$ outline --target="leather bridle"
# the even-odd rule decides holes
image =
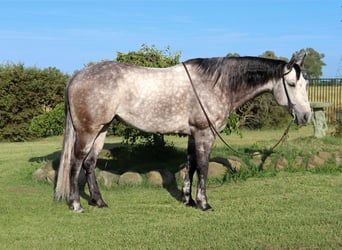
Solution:
[[[294,121],[296,119],[295,108],[294,110],[295,104],[291,101],[286,85],[285,76],[289,74],[292,70],[292,69],[287,72],[283,74],[282,79],[283,85],[285,92],[288,102],[288,110],[291,115],[292,115]]]

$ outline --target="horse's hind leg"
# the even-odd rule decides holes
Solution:
[[[72,155],[71,159],[70,182],[70,187],[69,204],[70,208],[77,212],[83,212],[83,208],[81,206],[80,199],[79,180],[79,176],[81,169],[82,165],[90,150],[92,146],[95,137],[94,135],[78,133],[76,138],[73,155]]]
[[[70,187],[69,204],[70,208],[77,212],[83,212],[83,208],[81,206],[80,199],[79,176],[82,166],[88,166],[90,167],[85,167],[86,171],[90,169],[95,166],[97,154],[95,154],[99,151],[98,147],[93,148],[96,140],[97,142],[97,138],[104,139],[105,133],[106,132],[99,134],[99,132],[104,130],[88,130],[88,132],[84,132],[81,130],[77,131],[77,132],[74,150],[71,160],[70,183]],[[94,178],[96,176],[90,175]],[[96,188],[94,190],[98,189],[96,184]],[[103,145],[103,140],[101,145]]]
[[[185,173],[184,180],[182,189],[182,193],[184,204],[188,206],[195,207],[196,207],[196,203],[194,201],[192,197],[192,188],[193,176],[197,166],[196,156],[195,143],[193,136],[190,135],[188,139],[187,158],[186,175]]]
[[[100,133],[96,139],[92,148],[86,159],[83,164],[83,167],[86,171],[86,177],[89,189],[90,194],[90,198],[88,203],[89,205],[98,206],[99,208],[106,207],[107,207],[107,205],[102,198],[96,179],[95,174],[95,170],[97,158],[98,155],[103,146],[106,134],[107,131],[104,128],[102,133],[101,131]]]

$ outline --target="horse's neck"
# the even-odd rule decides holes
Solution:
[[[274,85],[274,81],[270,80],[264,84],[254,87],[250,86],[242,85],[235,90],[230,92],[230,97],[232,110],[234,110],[240,107],[247,102],[251,100],[257,96],[263,93],[272,91]]]

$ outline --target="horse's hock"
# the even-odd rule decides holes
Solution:
[[[311,102],[310,105],[313,111],[312,116],[312,120],[314,128],[314,136],[318,138],[322,138],[322,137],[326,136],[328,129],[326,114],[324,110],[324,108],[327,108],[331,106],[332,104],[333,103],[315,102]]]

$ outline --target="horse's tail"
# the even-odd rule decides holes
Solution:
[[[68,200],[70,191],[70,180],[71,162],[71,158],[74,151],[74,147],[76,135],[71,116],[69,106],[67,99],[67,94],[66,92],[65,111],[65,130],[64,135],[63,146],[58,173],[56,186],[55,191],[55,200]]]

